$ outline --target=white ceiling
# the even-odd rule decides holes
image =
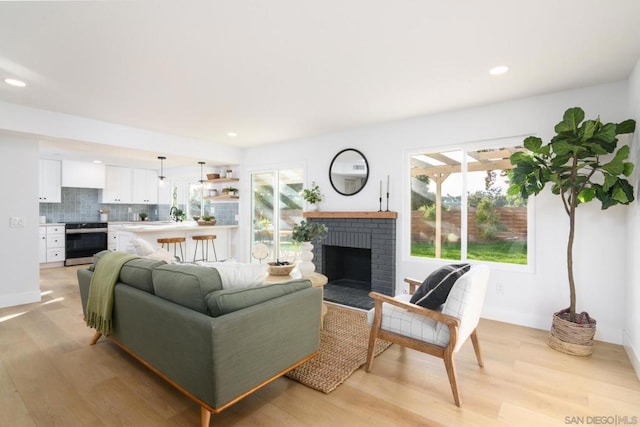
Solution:
[[[243,147],[313,136],[364,125],[625,79],[640,56],[640,0],[549,0],[527,1],[501,0],[263,0],[155,1],[105,2],[0,2],[0,78],[15,77],[28,83],[22,90],[0,83],[0,100],[166,133]],[[488,75],[489,68],[501,64],[509,65],[511,72],[499,77]],[[238,132],[234,139],[227,132]]]

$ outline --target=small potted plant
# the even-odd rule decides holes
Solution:
[[[298,224],[294,225],[292,232],[292,240],[299,243],[306,242],[311,242],[315,240],[319,241],[325,238],[328,231],[328,228],[324,224],[317,222],[308,222],[303,220]]]
[[[304,200],[308,203],[308,211],[316,211],[318,208],[318,203],[322,201],[322,195],[319,187],[317,183],[313,180],[311,188],[306,188],[302,190],[302,196]]]
[[[146,221],[147,217],[148,217],[147,213],[142,212],[138,214],[141,221]]]
[[[171,215],[174,221],[178,222],[182,222],[186,217],[186,214],[180,209],[174,208],[176,209],[172,209],[172,213]]]
[[[315,265],[311,261],[314,255],[312,254],[313,246],[312,241],[319,241],[325,238],[328,231],[328,228],[324,224],[317,222],[308,222],[303,220],[298,224],[294,225],[292,232],[292,240],[301,244],[301,249],[300,258],[302,262],[298,265],[298,269],[303,277],[307,276],[315,271]]]
[[[230,186],[228,187],[227,187],[222,190],[223,194],[225,194],[225,193],[230,196],[236,196],[238,192],[238,189],[234,187]]]

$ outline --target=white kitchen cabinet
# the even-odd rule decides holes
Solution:
[[[109,223],[108,226],[108,238],[107,242],[109,251],[117,251],[118,249],[118,230],[119,230],[121,226],[119,225]]]
[[[158,182],[158,204],[163,205],[172,205],[172,196],[173,184],[169,181],[165,179],[163,183]]]
[[[65,240],[66,238],[64,225],[42,225],[39,230],[39,257],[41,265],[41,268],[63,266],[65,259]]]
[[[42,263],[46,263],[47,255],[47,244],[46,227],[44,226],[40,226],[39,229],[39,262]]]
[[[62,165],[62,187],[87,188],[94,188],[101,189],[105,187],[105,165],[90,162],[86,162],[63,160]]]
[[[61,162],[56,160],[49,160],[41,159],[39,162],[39,202],[44,203],[61,203]]]
[[[132,181],[132,170],[129,168],[113,166],[107,166],[105,169],[105,186],[103,192],[102,203],[132,203],[132,190],[133,186]]]
[[[133,186],[132,191],[133,195],[132,202],[138,204],[158,204],[158,178],[156,170],[140,169],[133,169],[132,173],[133,179]]]

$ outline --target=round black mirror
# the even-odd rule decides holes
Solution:
[[[329,171],[329,176],[331,184],[335,191],[342,195],[349,196],[357,194],[365,185],[369,176],[369,167],[366,157],[359,151],[355,149],[344,149],[337,154],[332,160]]]

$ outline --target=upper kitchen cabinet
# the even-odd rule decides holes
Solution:
[[[105,165],[88,162],[86,162],[63,160],[62,165],[62,187],[89,188],[94,188],[101,189],[105,188]]]
[[[132,191],[132,169],[123,167],[111,166],[107,166],[105,169],[105,185],[104,187],[102,203],[132,203],[133,196]]]
[[[140,169],[133,169],[133,203],[140,204],[158,204],[158,176],[156,170]]]
[[[54,160],[47,160],[41,159],[39,162],[39,202],[44,203],[61,203],[61,165],[60,161]]]

